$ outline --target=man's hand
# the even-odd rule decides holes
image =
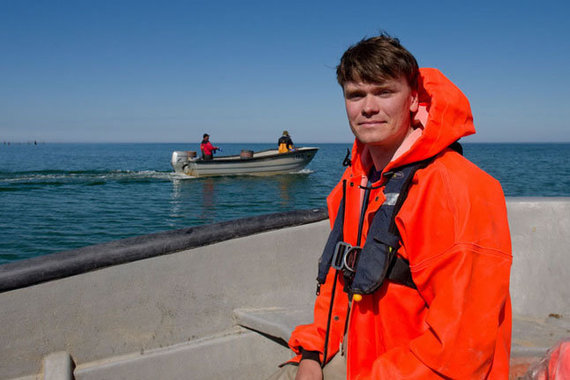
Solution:
[[[317,361],[309,359],[304,359],[299,363],[298,370],[296,375],[295,380],[322,380],[322,372],[320,364]]]

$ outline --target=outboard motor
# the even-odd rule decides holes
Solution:
[[[172,153],[171,164],[176,172],[184,172],[183,168],[190,160],[195,158],[196,156],[196,152],[194,151],[175,151]]]

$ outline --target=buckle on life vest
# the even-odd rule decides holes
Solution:
[[[336,244],[332,260],[331,265],[334,269],[340,270],[347,271],[354,273],[357,261],[358,255],[362,249],[362,247],[356,246],[352,246],[351,244],[341,241]]]

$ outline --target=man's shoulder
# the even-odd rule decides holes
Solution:
[[[439,197],[445,197],[449,200],[470,199],[474,201],[477,199],[505,199],[500,182],[469,160],[456,152],[451,151],[447,151],[436,157],[432,163],[417,173],[417,183],[419,192],[418,196],[422,197],[429,196],[429,194]]]
[[[474,163],[459,153],[452,151],[446,151],[437,157],[434,161],[433,170],[438,171],[442,174],[445,174],[450,180],[454,180],[467,185],[474,183],[479,183],[493,185],[498,184],[498,181],[491,175],[479,167]]]

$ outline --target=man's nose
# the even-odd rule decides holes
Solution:
[[[376,100],[371,96],[366,96],[363,101],[362,114],[365,116],[370,116],[378,113],[379,111],[379,106]]]

